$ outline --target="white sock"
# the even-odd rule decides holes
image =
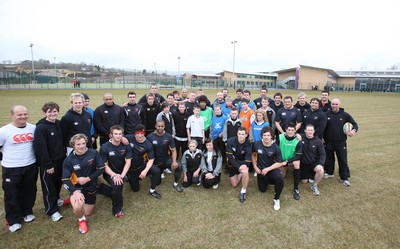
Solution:
[[[81,218],[78,218],[78,221],[86,220],[86,218],[84,214]]]
[[[240,193],[246,193],[246,189],[242,188],[241,189]]]
[[[149,190],[151,194],[152,193],[156,190],[154,189],[151,189]]]
[[[179,184],[175,182],[174,181],[174,186],[177,186]]]

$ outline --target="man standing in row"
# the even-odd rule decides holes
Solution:
[[[338,160],[340,181],[343,182],[344,186],[349,187],[350,183],[348,179],[350,176],[350,172],[347,159],[347,136],[353,137],[358,130],[358,125],[355,121],[351,115],[344,111],[344,109],[339,107],[341,103],[339,99],[333,99],[331,103],[332,109],[325,113],[327,117],[327,123],[326,128],[324,134],[324,139],[326,152],[325,173],[325,178],[333,177],[335,164],[335,153]],[[343,131],[343,125],[347,122],[352,123],[353,129],[349,133],[345,134]]]
[[[2,183],[4,194],[4,204],[6,224],[10,232],[14,232],[22,228],[21,222],[22,218],[26,222],[30,222],[34,220],[33,208],[36,198],[36,194],[37,190],[36,185],[38,171],[36,163],[36,159],[33,148],[35,125],[28,123],[28,112],[27,108],[21,105],[16,105],[11,108],[10,113],[12,119],[11,123],[0,128],[0,146],[2,150]]]
[[[141,105],[136,103],[136,93],[132,91],[127,93],[128,100],[128,104],[123,107],[125,116],[124,129],[125,134],[133,134],[134,131],[136,127],[136,125],[141,124],[146,124],[146,114],[144,109]]]
[[[37,124],[34,137],[35,137],[33,144],[37,161],[40,171],[40,177],[43,195],[43,198],[45,210],[45,214],[49,216],[55,222],[59,220],[63,217],[59,212],[58,201],[60,198],[60,192],[62,185],[61,179],[62,173],[62,165],[65,158],[65,154],[61,130],[60,122],[57,118],[59,111],[59,105],[53,102],[48,102],[43,105],[42,110],[44,113],[45,117],[40,120]]]
[[[67,155],[74,149],[70,146],[69,142],[72,137],[77,134],[83,134],[90,140],[87,144],[87,148],[92,148],[92,144],[95,140],[91,136],[91,125],[93,121],[92,117],[89,112],[84,109],[84,96],[80,93],[71,93],[70,100],[72,108],[67,111],[61,119],[60,123],[63,137],[63,141],[64,145],[67,149]]]
[[[123,127],[125,122],[124,110],[118,105],[114,103],[114,99],[112,93],[104,93],[103,98],[104,103],[95,109],[94,120],[95,127],[99,134],[100,140],[100,145],[101,145],[108,141],[110,137],[109,138],[109,134],[110,128],[114,125],[119,125]]]

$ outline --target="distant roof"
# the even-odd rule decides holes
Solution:
[[[301,69],[301,67],[305,68],[304,67],[317,69],[324,70],[328,71],[331,75],[333,75],[337,77],[340,77],[334,70],[325,68],[316,67],[304,65],[299,65],[299,67],[297,67],[275,71],[274,72],[279,74],[280,73],[284,73],[294,71],[298,69],[300,67]]]
[[[247,72],[239,71],[235,71],[235,74],[247,74],[251,75],[266,76],[277,76],[277,74],[273,72],[271,73],[254,72]],[[221,75],[225,72],[233,73],[231,72],[233,71],[225,70],[224,71],[217,74]]]

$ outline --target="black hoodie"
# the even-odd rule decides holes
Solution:
[[[37,162],[40,168],[48,169],[53,168],[55,162],[64,159],[65,155],[65,151],[64,149],[60,121],[57,119],[55,123],[49,122],[44,118],[39,120],[36,126],[34,137],[33,146],[36,157]]]

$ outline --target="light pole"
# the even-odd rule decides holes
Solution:
[[[57,77],[57,73],[56,62],[56,57],[54,57],[54,67],[55,73],[55,77]]]
[[[31,51],[32,63],[32,67],[33,81],[35,78],[34,63],[33,54],[33,48],[34,44],[30,44]]]
[[[238,41],[232,41],[231,44],[233,44],[233,66],[232,77],[234,88],[236,88],[236,87],[234,79],[235,69],[235,46],[237,42]],[[231,85],[232,87],[232,83],[231,81]]]
[[[179,81],[181,76],[180,75],[180,61],[181,57],[180,56],[176,57],[178,58],[178,77]]]
[[[157,85],[157,74],[156,63],[154,63],[155,75],[155,82]]]

